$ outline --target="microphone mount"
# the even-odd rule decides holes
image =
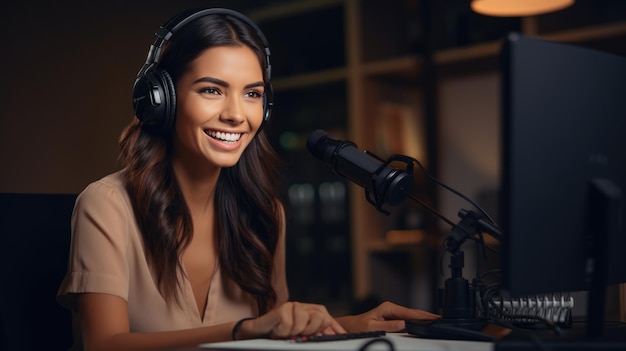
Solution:
[[[313,155],[331,166],[334,172],[364,188],[367,201],[379,211],[387,215],[391,213],[382,207],[386,205],[395,206],[409,198],[452,226],[452,231],[445,241],[445,248],[451,255],[450,267],[452,276],[447,279],[440,300],[443,311],[443,318],[427,322],[427,334],[442,332],[447,335],[455,334],[461,339],[480,340],[487,337],[479,331],[486,321],[476,319],[476,291],[462,275],[464,263],[464,254],[461,248],[466,239],[478,237],[484,248],[483,231],[500,240],[502,236],[494,221],[483,209],[466,196],[444,184],[431,175],[419,161],[411,157],[397,154],[393,155],[386,161],[368,151],[360,152],[353,142],[337,140],[329,136],[322,130],[317,130],[307,139],[307,148]],[[439,213],[412,193],[414,182],[413,172],[414,164],[418,165],[425,175],[434,182],[464,199],[476,207],[482,213],[480,214],[462,209],[458,214],[462,221],[455,224]],[[418,328],[418,324],[406,320],[408,332],[423,336],[413,328],[411,332],[408,327]],[[403,162],[406,166],[404,170],[390,166],[395,162]],[[474,286],[479,282],[476,277]],[[470,330],[474,333],[467,334]]]
[[[440,290],[440,299],[442,311],[442,320],[457,324],[475,327],[482,325],[476,318],[475,292],[475,288],[471,286],[468,280],[463,278],[462,271],[464,264],[464,252],[460,249],[466,240],[474,238],[478,235],[478,241],[484,245],[483,233],[485,232],[497,239],[501,240],[502,234],[496,227],[486,221],[478,214],[472,211],[462,209],[457,213],[461,220],[452,229],[445,241],[445,248],[451,255],[449,268],[452,275],[446,280],[444,288]]]
[[[473,211],[462,209],[457,213],[461,220],[455,224],[437,211],[420,200],[408,191],[402,199],[408,197],[428,210],[433,214],[452,226],[451,231],[444,241],[445,250],[450,253],[450,277],[445,280],[444,287],[439,289],[439,304],[442,311],[442,318],[427,322],[421,321],[407,321],[407,328],[411,329],[413,333],[426,337],[433,336],[454,339],[477,340],[491,340],[490,336],[481,332],[487,323],[486,319],[477,317],[476,298],[476,289],[468,280],[464,278],[462,272],[464,265],[464,253],[462,249],[463,244],[469,239],[477,240],[484,247],[484,232],[501,242],[502,238],[502,233],[483,210],[463,195],[434,179],[416,159],[402,155],[393,155],[385,162],[371,152],[365,152],[383,162],[372,178],[373,185],[375,184],[380,175],[380,171],[394,162],[402,162],[406,164],[406,172],[412,176],[414,162],[423,170],[425,174],[438,184],[464,198],[481,210],[482,215]],[[387,215],[391,213],[382,208],[383,202],[380,196],[376,191],[373,195],[366,189],[366,199],[378,210]],[[371,189],[379,189],[374,185]],[[482,255],[486,255],[485,250]],[[485,218],[489,218],[488,222]]]
[[[445,281],[444,287],[439,289],[439,306],[442,311],[441,318],[433,320],[406,320],[407,331],[412,334],[428,338],[432,337],[437,338],[461,340],[493,341],[494,337],[483,332],[488,323],[487,318],[477,318],[476,297],[476,288],[463,277],[462,270],[464,266],[464,253],[461,248],[464,242],[469,239],[474,239],[478,235],[479,241],[483,242],[483,231],[487,232],[497,238],[501,237],[499,230],[483,220],[478,213],[461,209],[458,214],[461,219],[452,229],[445,241],[445,248],[451,254],[449,267],[452,275]]]
[[[372,180],[372,189],[381,189],[378,185],[380,181],[388,181],[388,179],[393,179],[391,184],[387,184],[385,188],[380,191],[370,192],[366,187],[365,192],[366,200],[376,208],[377,210],[386,215],[390,215],[390,212],[382,208],[385,202],[381,192],[384,193],[390,187],[399,182],[406,182],[406,180],[413,181],[413,164],[415,160],[413,158],[403,155],[396,154],[391,156],[387,161],[383,160],[375,154],[367,150],[363,151],[370,156],[382,162],[382,164],[374,173]],[[382,171],[388,168],[392,162],[402,162],[406,164],[405,174],[409,177],[397,178],[395,174],[385,176],[381,175]],[[400,190],[401,194],[395,194],[400,197],[397,200],[398,203],[403,202],[408,197],[413,184],[400,184]],[[396,172],[395,168],[391,168]]]

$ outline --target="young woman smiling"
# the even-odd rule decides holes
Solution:
[[[403,329],[405,319],[430,318],[432,314],[403,307],[387,302],[362,315],[333,318],[323,305],[289,301],[285,270],[285,218],[277,190],[277,159],[262,129],[270,116],[272,104],[269,55],[266,39],[255,24],[241,14],[227,9],[208,9],[181,14],[163,26],[134,87],[135,118],[123,132],[120,141],[121,170],[92,183],[78,196],[72,220],[72,237],[68,273],[58,292],[58,301],[74,314],[75,349],[96,350],[150,350],[191,346],[208,342],[260,337],[283,338],[298,335],[332,334],[376,330],[397,331]]]

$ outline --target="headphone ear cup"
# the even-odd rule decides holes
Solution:
[[[271,83],[268,83],[266,87],[265,92],[263,95],[263,110],[264,114],[263,117],[263,121],[264,123],[268,123],[270,119],[274,103],[273,100],[273,89]]]
[[[173,127],[176,111],[176,100],[174,83],[170,76],[166,71],[157,69],[149,69],[143,74],[137,77],[133,89],[133,102],[135,114],[144,125],[152,127],[163,132],[167,132]]]
[[[158,70],[154,73],[157,74],[163,88],[164,103],[163,107],[162,116],[162,120],[160,124],[160,128],[164,131],[169,131],[173,128],[175,120],[176,112],[176,95],[175,86],[173,80],[168,72],[164,70]]]

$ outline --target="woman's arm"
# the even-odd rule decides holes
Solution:
[[[280,213],[280,222],[278,242],[274,259],[274,267],[272,279],[272,283],[277,295],[277,305],[287,302],[289,298],[288,286],[286,278],[286,217],[284,208],[279,201],[278,205]]]
[[[128,310],[126,301],[120,297],[108,294],[92,293],[86,293],[76,296],[83,345],[85,350],[151,350],[191,346],[195,346],[201,343],[230,340],[230,334],[235,322],[210,327],[164,332],[138,333],[130,333]]]
[[[119,351],[130,350],[150,350],[167,349],[183,347],[194,347],[198,344],[231,340],[231,332],[236,322],[200,328],[172,331],[144,333],[134,333],[130,332],[127,304],[125,300],[115,295],[94,293],[86,293],[77,295],[77,305],[80,318],[80,325],[84,349],[88,351],[115,350]],[[331,317],[324,306],[293,302],[287,302],[259,317],[242,323],[236,339],[245,339],[265,337],[282,338],[299,335],[329,334],[346,333],[337,321]]]

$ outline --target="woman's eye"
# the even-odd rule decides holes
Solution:
[[[251,91],[246,94],[247,97],[256,98],[261,98],[263,94],[261,92],[257,91]]]
[[[216,95],[220,93],[218,89],[210,87],[205,87],[200,89],[200,93],[204,93],[214,95]]]

